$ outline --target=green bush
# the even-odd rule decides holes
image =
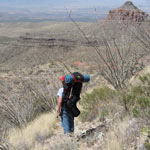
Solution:
[[[108,116],[108,113],[107,106],[105,106],[103,105],[109,103],[109,100],[113,98],[116,94],[117,93],[113,90],[107,87],[101,87],[103,88],[98,88],[93,90],[91,93],[87,93],[83,96],[81,101],[81,105],[83,109],[83,111],[81,113],[80,117],[82,121],[92,120],[93,119],[97,117],[97,116],[101,116],[99,117],[104,118],[107,114]]]
[[[132,110],[134,116],[137,117],[140,115],[140,110],[138,106],[136,105],[135,105]]]
[[[150,150],[150,143],[145,142],[144,145],[146,149],[146,150]]]
[[[147,117],[150,118],[150,74],[146,74],[148,75],[144,75],[144,76],[139,78],[141,82],[141,84],[136,86],[132,87],[130,91],[127,92],[126,96],[126,100],[127,104],[130,109],[131,110],[132,110],[134,116],[137,117],[145,117],[143,118]],[[124,98],[123,96],[122,99]]]
[[[113,107],[109,105],[110,101],[115,99],[115,100],[119,98],[120,100],[120,105],[124,106],[126,111],[130,111],[135,117],[140,117],[150,119],[150,74],[148,74],[141,77],[140,76],[141,83],[140,85],[134,86],[129,89],[131,90],[122,91],[124,90],[116,91],[115,91],[107,87],[103,87],[95,89],[90,93],[86,93],[82,98],[81,103],[81,105],[83,109],[81,112],[81,113],[80,117],[82,121],[89,121],[97,117],[104,118],[112,111]],[[115,103],[115,101],[112,102]]]

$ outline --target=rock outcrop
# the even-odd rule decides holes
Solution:
[[[134,5],[132,2],[128,1],[124,4],[124,5],[119,8],[112,10],[110,10],[108,16],[107,15],[107,20],[120,20],[125,21],[123,20],[128,20],[136,22],[139,22],[137,23],[145,21],[148,17],[148,14],[147,14],[141,10],[139,9],[135,6]]]

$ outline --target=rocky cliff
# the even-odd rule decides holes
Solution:
[[[130,20],[136,22],[141,22],[145,21],[148,17],[148,14],[147,14],[141,10],[139,9],[135,6],[134,5],[132,2],[128,1],[125,4],[119,8],[112,10],[110,10],[108,16],[107,15],[107,20]]]

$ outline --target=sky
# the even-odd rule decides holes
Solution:
[[[0,0],[0,7],[18,7],[23,8],[40,7],[46,7],[50,8],[57,7],[82,7],[80,8],[87,7],[118,7],[122,5],[122,4],[126,2],[126,0]],[[150,7],[150,0],[131,0],[137,7],[141,7],[142,8],[146,7]]]

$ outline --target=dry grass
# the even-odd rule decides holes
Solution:
[[[109,138],[108,139],[107,146],[106,150],[122,150],[123,148],[121,141],[122,140],[118,137],[112,132],[110,133],[109,134]]]
[[[48,145],[45,145],[44,149],[53,150],[77,150],[78,148],[76,139],[73,137],[64,136],[60,136],[58,137],[53,137],[51,141],[50,141]]]
[[[150,65],[146,67],[141,71],[136,74],[136,75],[131,78],[129,82],[130,82],[130,84],[135,86],[136,85],[142,84],[141,83],[141,81],[139,79],[140,76],[143,76],[149,73],[150,73]]]
[[[51,136],[53,132],[56,122],[56,113],[54,112],[49,112],[51,113],[44,114],[40,116],[32,122],[30,123],[25,127],[21,129],[18,129],[16,128],[9,131],[8,142],[15,146],[18,149],[23,149],[31,147],[34,143],[36,141],[42,142],[42,140],[44,140]]]
[[[122,120],[116,120],[112,127],[110,127],[109,131],[106,135],[105,139],[106,141],[106,145],[105,150],[113,150],[134,149],[140,145],[137,145],[138,141],[138,139],[140,140],[140,138],[138,138],[136,137],[140,137],[141,133],[141,126],[142,126],[140,122],[136,119],[134,118],[126,117]]]

